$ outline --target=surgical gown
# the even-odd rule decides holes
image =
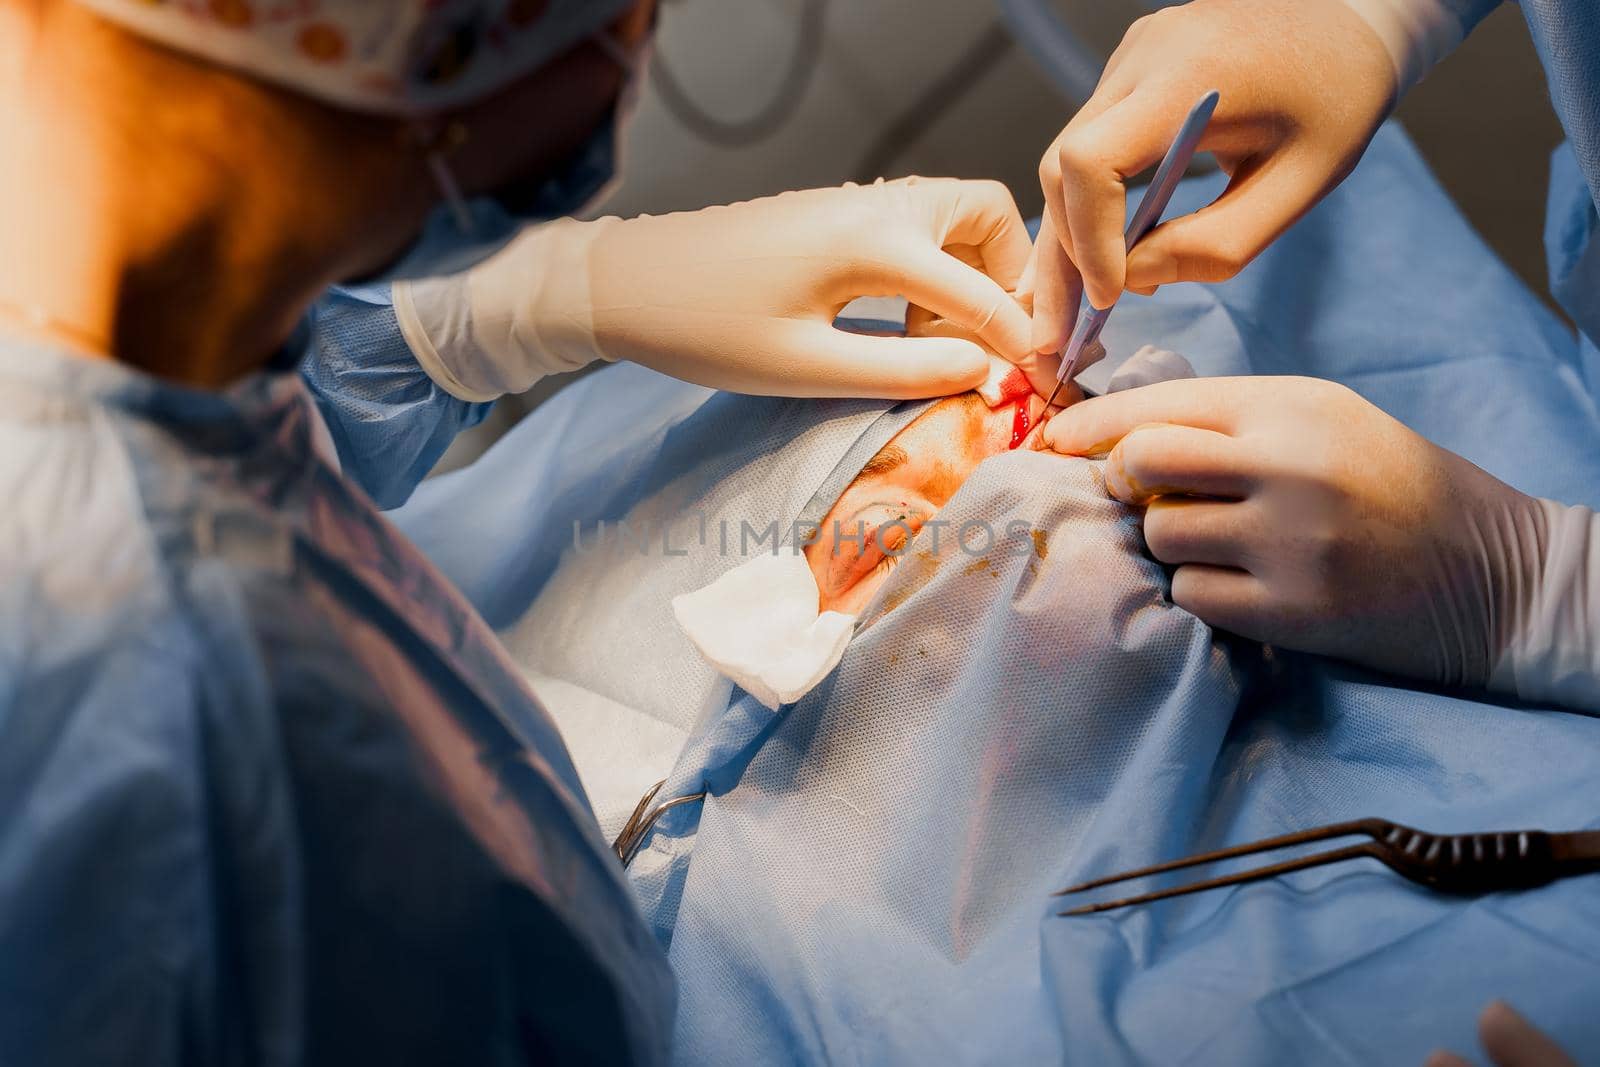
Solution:
[[[485,625],[448,582],[317,453],[318,419],[297,374],[261,374],[222,394],[172,387],[121,366],[9,341],[0,352],[0,944],[0,1064],[47,1064],[652,1062],[662,1057],[675,997],[669,969],[601,838],[562,742]]]
[[[1551,170],[1550,205],[1545,233],[1552,294],[1578,327],[1583,370],[1590,392],[1600,392],[1600,243],[1593,239],[1600,226],[1600,7],[1589,0],[1521,0],[1520,6],[1545,72],[1552,104],[1566,132],[1567,142],[1557,149]],[[1468,30],[1498,6],[1498,0],[1445,0]]]

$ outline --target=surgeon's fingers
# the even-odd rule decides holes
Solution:
[[[1172,565],[1197,564],[1240,568],[1247,555],[1246,545],[1252,531],[1248,504],[1178,496],[1162,496],[1151,501],[1145,512],[1143,526],[1146,544],[1156,559]]]
[[[1473,1067],[1472,1062],[1454,1053],[1443,1050],[1435,1050],[1429,1054],[1423,1063],[1423,1067]]]
[[[1210,205],[1194,213],[1174,218],[1153,230],[1127,255],[1125,285],[1132,290],[1150,291],[1152,287],[1178,281],[1222,281],[1234,277],[1318,200],[1325,189],[1325,177],[1302,152],[1286,151],[1273,156],[1247,160],[1236,169],[1225,192]]]
[[[1062,145],[1126,97],[1136,84],[1138,79],[1118,76],[1119,58],[1139,30],[1136,23],[1106,67],[1092,97],[1074,114],[1062,132],[1044,153],[1038,170],[1044,200],[1041,227],[1035,246],[1035,318],[1034,349],[1041,353],[1059,353],[1066,345],[1075,322],[1083,293],[1083,282],[1076,260],[1066,201],[1062,167]],[[1037,299],[1041,294],[1046,299],[1042,309]]]
[[[1056,241],[1068,255],[1069,262],[1073,260],[1073,244],[1067,218],[1062,168],[1062,147],[1065,142],[1127,96],[1137,81],[1118,77],[1114,72],[1118,55],[1123,51],[1120,47],[1104,71],[1092,97],[1075,112],[1061,133],[1046,150],[1041,159],[1038,172],[1044,203],[1043,218],[1051,223],[1051,230]],[[1041,229],[1040,240],[1045,236]]]
[[[1203,564],[1187,564],[1177,568],[1172,577],[1171,598],[1174,603],[1213,627],[1256,639],[1263,639],[1262,628],[1268,595],[1265,585],[1257,578],[1244,570]]]
[[[992,277],[940,249],[931,247],[913,247],[905,250],[896,265],[895,290],[912,302],[975,334],[1000,355],[1014,362],[1030,354],[1031,326],[1030,316],[1005,288]]]
[[[1144,424],[1133,429],[1121,439],[1108,456],[1104,477],[1109,493],[1128,504],[1145,504],[1156,497],[1175,494],[1240,499],[1248,495],[1255,485],[1253,458],[1238,441],[1214,430],[1171,424]]]
[[[920,336],[960,336],[968,340],[974,340],[971,334],[964,330],[959,331],[952,327],[947,327],[947,321],[927,309],[910,303],[907,308],[904,325],[906,335],[915,337]]]
[[[1057,352],[1033,352],[1015,361],[1015,365],[1023,371],[1034,391],[1042,397],[1049,397],[1055,390],[1061,358]],[[1064,391],[1056,398],[1059,406],[1068,394]]]
[[[1059,163],[1062,176],[1066,224],[1072,236],[1073,256],[1090,302],[1095,308],[1108,308],[1123,291],[1125,275],[1126,179],[1160,160],[1193,101],[1159,89],[1138,89],[1088,123],[1067,131],[1059,143]]]
[[[1559,1045],[1504,1002],[1497,1000],[1489,1004],[1480,1015],[1478,1028],[1480,1040],[1495,1067],[1576,1067],[1576,1063]]]
[[[1031,255],[1032,245],[1019,210],[1008,188],[1001,182],[988,180],[949,181],[946,195],[950,198],[943,208],[946,214],[942,228],[944,246],[969,246],[976,250],[984,271],[1007,291],[1016,291]]]
[[[968,329],[950,320],[938,316],[914,304],[907,310],[906,335],[913,337],[954,337],[978,343],[978,338]],[[1059,355],[1031,353],[1013,363],[1026,375],[1033,390],[1043,396],[1048,396],[1055,386],[1060,360]],[[1058,402],[1062,402],[1068,394],[1063,393]]]
[[[1034,295],[1036,286],[1038,253],[1036,244],[1030,254],[1014,293],[1017,300],[1031,315],[1033,310]]]
[[[1047,209],[1034,247],[1033,318],[1031,345],[1035,353],[1058,354],[1064,349],[1073,329],[1082,294],[1082,280],[1058,234],[1054,211]]]
[[[1249,402],[1250,396],[1260,392],[1255,383],[1270,383],[1273,379],[1227,378],[1197,378],[1160,382],[1091,399],[1066,410],[1048,422],[1043,432],[1047,445],[1055,451],[1070,455],[1100,455],[1108,453],[1125,436],[1140,425],[1150,423],[1171,423],[1231,434],[1238,425],[1240,408]]]
[[[826,375],[807,374],[808,396],[861,397],[904,399],[951,395],[977,388],[987,377],[988,357],[978,345],[960,339],[941,337],[878,337],[848,333],[816,322],[795,333],[791,363],[822,360],[830,367]],[[780,375],[784,367],[784,353],[774,353],[773,360]],[[790,393],[781,387],[769,392]]]

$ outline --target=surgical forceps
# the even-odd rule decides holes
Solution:
[[[668,811],[676,807],[699,800],[704,800],[707,794],[704,790],[665,801],[651,808],[651,804],[666,783],[664,779],[655,784],[641,799],[613,843],[612,849],[625,868],[629,866],[658,820]]]
[[[1565,877],[1600,871],[1600,830],[1554,833],[1535,830],[1469,834],[1430,834],[1377,818],[1363,818],[1292,833],[1091,880],[1059,891],[1055,896],[1073,894],[1127,880],[1321,840],[1354,835],[1369,835],[1369,841],[1146,894],[1082,906],[1058,913],[1063,916],[1086,915],[1222,887],[1267,879],[1289,872],[1362,857],[1374,858],[1410,881],[1445,894],[1473,896],[1504,890],[1534,888]]]
[[[1187,168],[1220,98],[1217,90],[1211,90],[1193,106],[1161,162],[1125,230],[1125,248],[1130,251],[1159,221]],[[1046,408],[1053,404],[1059,392],[1073,377],[1084,352],[1097,340],[1115,305],[1104,309],[1091,308],[1078,318],[1058,371],[1056,385],[1047,401]]]

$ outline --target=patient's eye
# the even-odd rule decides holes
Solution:
[[[865,505],[848,518],[839,520],[838,532],[832,531],[833,552],[828,567],[830,592],[836,593],[844,591],[878,570],[886,572],[896,564],[928,517],[928,513],[921,504],[908,501],[880,501]]]
[[[906,513],[902,513],[874,531],[873,536],[877,548],[885,555],[892,556],[898,555],[904,548],[915,531],[910,527],[910,519]]]

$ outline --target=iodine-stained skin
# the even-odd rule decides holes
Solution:
[[[1009,450],[1016,450],[1028,437],[1031,430],[1042,418],[1036,420],[1033,414],[1034,405],[1030,401],[1034,394],[1031,386],[1022,369],[996,359],[991,362],[990,376],[978,391],[991,410],[1006,408],[1012,411],[1012,433],[1008,445]]]
[[[991,410],[1020,400],[1033,391],[1022,370],[996,357],[991,357],[989,376],[977,390]]]
[[[982,461],[1033,442],[1045,421],[1044,400],[1034,393],[1022,373],[1014,368],[996,377],[995,404],[980,390],[941,400],[900,433],[865,465],[825,518],[816,541],[805,550],[819,589],[821,609],[858,614],[926,528],[928,534],[915,542],[914,550],[923,551],[943,532],[935,517]]]

